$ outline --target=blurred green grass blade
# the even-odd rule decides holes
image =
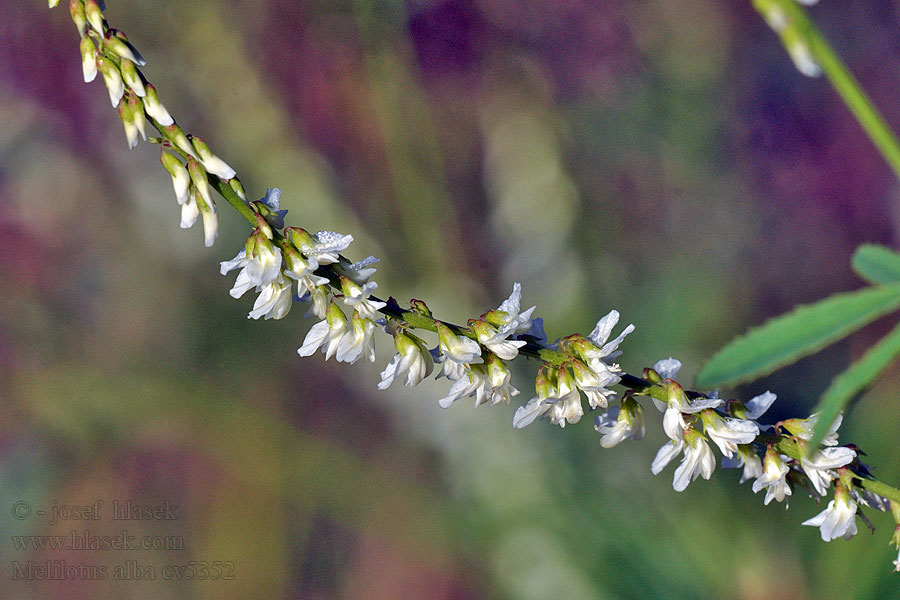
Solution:
[[[871,348],[859,359],[834,379],[822,396],[814,412],[820,413],[809,447],[810,451],[816,448],[835,419],[851,399],[861,392],[893,362],[900,354],[900,323],[892,331]]]
[[[809,305],[800,306],[793,311],[775,318],[735,339],[722,348],[706,363],[696,379],[696,386],[707,388],[745,382],[767,374],[800,358],[812,354],[882,316],[900,308],[900,283],[837,294]]]
[[[853,270],[863,279],[874,284],[887,284],[900,282],[900,253],[884,246],[872,244],[865,244],[858,247],[854,253],[851,263]]]

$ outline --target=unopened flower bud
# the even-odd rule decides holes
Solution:
[[[178,148],[190,156],[196,159],[197,158],[192,147],[189,142],[185,133],[176,123],[170,125],[163,128],[166,135],[171,142]],[[146,97],[145,99],[145,108],[146,106]]]
[[[128,100],[128,105],[135,125],[142,138],[146,141],[146,120],[142,103],[139,97],[133,93],[128,93],[126,96]]]
[[[115,53],[121,57],[128,58],[140,66],[146,65],[146,61],[139,51],[131,44],[127,37],[122,31],[115,29],[110,29],[106,35],[106,41],[114,44],[110,49],[114,48]]]
[[[242,185],[236,176],[228,179],[229,185],[242,200],[246,201],[246,194]]]
[[[207,200],[201,193],[196,197],[197,206],[202,217],[204,228],[204,239],[206,247],[211,247],[214,243],[218,235],[218,219],[216,207],[211,197]]]
[[[69,7],[71,17],[78,31],[79,35],[84,38],[87,26],[87,19],[85,13],[85,8],[83,0],[70,0]]]
[[[146,113],[158,122],[161,126],[166,127],[170,126],[174,124],[174,120],[161,102],[159,101],[156,89],[152,84],[148,83],[145,86],[145,94],[143,101]]]
[[[162,164],[172,177],[173,186],[176,196],[179,205],[183,205],[188,199],[190,186],[190,176],[188,170],[177,157],[170,153],[162,149],[160,159]]]
[[[100,6],[96,0],[85,0],[84,5],[84,11],[87,21],[95,31],[96,31],[103,36],[105,27],[104,18]]]
[[[187,167],[193,184],[207,205],[213,206],[213,199],[206,172],[202,165],[192,157],[189,156],[187,160]]]
[[[109,93],[110,100],[113,107],[116,107],[123,96],[125,87],[122,78],[118,69],[111,61],[99,55],[96,62],[97,67],[103,78]]]
[[[137,96],[142,97],[146,96],[146,91],[140,75],[134,62],[124,57],[120,62],[120,71],[124,82]]]
[[[96,47],[93,41],[90,37],[82,37],[80,44],[80,51],[82,59],[83,77],[85,82],[90,82],[94,80],[97,74],[97,54]]]
[[[60,0],[48,0],[48,7],[52,9],[53,8],[54,8],[58,5]]]
[[[139,132],[134,120],[133,114],[126,98],[123,96],[118,105],[117,110],[119,116],[124,126],[127,142],[130,150],[137,146],[139,139]]]
[[[223,179],[230,179],[236,175],[235,171],[221,159],[212,153],[204,140],[195,136],[191,136],[190,139],[197,156],[207,171],[216,175]]]

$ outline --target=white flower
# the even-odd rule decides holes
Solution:
[[[178,204],[183,205],[188,200],[190,187],[190,176],[187,169],[179,159],[172,154],[162,149],[160,158],[163,165],[170,174],[172,178],[172,182]]]
[[[835,492],[835,499],[830,501],[826,509],[814,517],[804,521],[803,525],[819,527],[822,539],[827,542],[840,537],[850,540],[857,532],[855,518],[858,506],[840,483]]]
[[[190,140],[194,150],[199,160],[207,171],[225,180],[231,179],[236,175],[235,170],[228,165],[220,158],[212,153],[209,147],[203,139],[195,136],[191,136]]]
[[[438,349],[442,357],[441,361],[444,365],[444,374],[453,379],[458,379],[458,377],[450,377],[451,374],[458,374],[458,366],[451,366],[482,363],[481,349],[478,343],[470,338],[456,334],[444,323],[436,321],[437,330],[439,341]]]
[[[433,368],[433,362],[430,354],[424,347],[419,339],[399,331],[394,337],[395,347],[398,351],[381,374],[381,381],[378,385],[378,389],[387,389],[395,379],[406,373],[405,386],[414,386],[430,374]]]
[[[86,36],[81,39],[80,46],[80,50],[82,58],[83,78],[86,83],[94,80],[97,74],[97,66],[96,62],[97,54],[96,47],[91,38]]]
[[[281,319],[289,312],[293,299],[291,291],[291,283],[279,274],[277,278],[263,285],[259,295],[256,300],[247,318],[258,319],[262,317],[269,319]]]
[[[248,238],[245,247],[231,261],[224,261],[220,263],[220,273],[224,275],[237,268],[241,269],[230,292],[231,297],[239,298],[248,290],[252,288],[259,290],[272,281],[281,278],[282,254],[267,237],[257,230]],[[248,259],[247,251],[248,247],[251,253]]]
[[[96,61],[97,68],[102,76],[108,91],[111,103],[114,108],[117,106],[123,95],[125,90],[125,86],[119,70],[109,59],[99,55]]]
[[[670,440],[659,449],[651,465],[651,472],[655,475],[659,474],[671,461],[683,451],[685,444],[684,440]]]
[[[607,408],[609,399],[615,396],[616,392],[606,387],[620,382],[621,378],[618,374],[606,368],[597,372],[575,358],[571,363],[577,387],[586,394],[591,408]]]
[[[759,433],[758,427],[753,421],[720,416],[712,409],[707,409],[701,412],[701,417],[704,427],[704,431],[719,448],[723,455],[731,459],[737,451],[739,444],[749,444],[755,440]]]
[[[319,265],[337,263],[339,259],[339,253],[347,249],[353,240],[353,235],[345,235],[329,231],[321,231],[311,235],[298,228],[292,229],[303,232],[294,243],[307,257],[315,258]]]
[[[514,334],[524,334],[531,329],[532,321],[531,316],[536,307],[534,306],[520,313],[521,295],[521,285],[516,282],[510,295],[498,308],[490,311],[481,317],[484,320],[498,328],[498,332],[506,336]]]
[[[806,441],[810,441],[820,416],[820,413],[815,413],[806,419],[791,419],[781,422],[781,425],[797,437]],[[838,436],[837,432],[842,422],[842,413],[836,417],[823,438],[821,444],[825,446],[835,446],[838,442]]]
[[[513,427],[519,429],[527,426],[546,413],[549,408],[548,399],[556,392],[551,380],[555,369],[547,367],[541,367],[536,378],[535,387],[537,396],[533,398],[527,403],[516,410],[513,420]]]
[[[283,274],[297,282],[297,295],[301,300],[308,301],[307,294],[311,295],[314,302],[318,297],[320,306],[316,310],[322,309],[317,314],[320,318],[324,317],[324,306],[323,301],[325,301],[324,290],[317,296],[316,292],[318,288],[327,284],[329,280],[325,277],[316,275],[315,270],[319,267],[314,259],[305,259],[291,244],[287,244],[283,253]]]
[[[487,359],[487,372],[491,387],[491,406],[502,402],[508,405],[512,397],[516,396],[520,393],[516,388],[511,385],[511,374],[508,368],[498,356],[490,354]]]
[[[773,498],[780,503],[788,496],[792,495],[792,490],[786,479],[789,468],[777,453],[770,446],[767,450],[764,460],[764,470],[758,477],[752,486],[752,492],[757,493],[766,487],[767,492],[763,504],[768,505]]]
[[[443,408],[449,408],[454,402],[463,397],[472,395],[476,395],[475,408],[488,401],[491,387],[491,383],[488,377],[486,370],[483,365],[469,365],[465,370],[461,377],[458,378],[451,387],[447,396],[439,400],[439,405]]]
[[[341,276],[340,278],[342,290],[344,294],[343,300],[345,304],[352,307],[363,316],[373,321],[379,318],[378,310],[386,306],[385,302],[370,299],[371,292],[377,288],[377,283],[373,282],[368,282],[361,287],[347,277]]]
[[[622,354],[617,349],[626,336],[635,329],[634,324],[629,324],[617,337],[610,341],[607,341],[613,329],[618,322],[620,317],[618,311],[612,310],[605,316],[598,321],[594,329],[588,336],[588,340],[594,344],[599,350],[589,352],[586,357],[589,361],[601,361],[612,366],[611,360]],[[596,365],[591,363],[591,367],[598,371],[601,369]]]
[[[348,265],[348,261],[341,261],[336,265],[335,269],[338,274],[345,276],[358,285],[363,285],[378,269],[369,266],[381,260],[373,256],[372,256]]]
[[[319,286],[312,293],[300,298],[303,302],[310,301],[311,305],[305,316],[307,317],[314,316],[321,319],[325,317],[329,301],[329,297],[325,286]]]
[[[716,465],[716,461],[711,449],[705,439],[697,432],[693,430],[685,432],[686,443],[682,462],[675,471],[673,481],[673,487],[675,491],[680,492],[685,490],[690,482],[700,476],[709,481]],[[695,432],[696,436],[688,435]]]
[[[662,379],[674,379],[678,372],[682,368],[682,363],[677,359],[670,357],[670,358],[659,360],[654,364],[653,369],[659,374]]]
[[[799,464],[818,493],[822,496],[826,495],[827,490],[834,476],[831,470],[844,466],[850,463],[856,455],[855,451],[846,447],[828,447],[816,452],[809,457],[802,456]]]
[[[311,328],[298,351],[299,356],[310,356],[321,347],[326,356],[326,361],[338,351],[342,338],[347,332],[347,323],[345,315],[335,303],[331,302],[328,306],[324,320],[316,324]]]
[[[443,408],[447,408],[460,398],[467,396],[476,395],[474,408],[489,402],[491,406],[495,405],[501,402],[508,404],[511,397],[519,394],[517,389],[510,385],[510,373],[503,363],[495,355],[489,355],[487,364],[472,364],[467,366],[463,375],[455,381],[447,396],[439,401],[439,405]]]
[[[199,217],[200,215],[200,211],[198,206],[196,190],[192,187],[190,188],[187,200],[182,205],[180,226],[182,229],[191,228]]]
[[[159,101],[156,89],[152,84],[147,83],[144,87],[146,92],[142,100],[144,106],[145,112],[162,126],[168,127],[174,124],[174,120],[169,113],[163,104]]]
[[[752,444],[742,444],[737,446],[737,451],[733,458],[725,457],[722,462],[722,468],[734,468],[743,467],[742,475],[739,483],[743,483],[748,480],[759,478],[763,473],[763,468],[762,461],[753,448]]]
[[[768,391],[754,397],[746,403],[744,414],[738,416],[743,416],[743,418],[751,420],[758,420],[771,406],[776,399],[776,395]]]
[[[352,364],[359,360],[364,354],[369,362],[375,362],[374,335],[376,327],[374,322],[361,316],[358,312],[354,312],[352,319],[352,330],[346,333],[341,340],[338,347],[336,358],[339,362],[346,362]]]
[[[629,396],[623,399],[621,407],[614,407],[595,418],[595,430],[603,434],[600,441],[601,446],[605,448],[612,448],[626,438],[638,440],[644,436],[644,424],[641,405]]]
[[[715,458],[709,445],[700,433],[689,426],[683,432],[682,439],[669,441],[660,448],[651,465],[651,472],[658,475],[679,453],[684,452],[681,464],[676,468],[673,479],[673,489],[679,492],[685,490],[690,482],[700,476],[707,480],[711,477],[716,465]]]
[[[492,325],[482,320],[478,320],[470,319],[468,324],[472,328],[476,335],[479,343],[487,348],[503,360],[512,360],[518,355],[518,348],[525,345],[527,341],[519,340],[508,340],[507,338],[511,332],[503,332],[499,331]]]
[[[545,401],[550,405],[547,413],[552,424],[557,424],[564,428],[566,423],[574,424],[578,422],[583,415],[580,393],[573,377],[566,368],[560,368],[558,375],[556,390],[553,396]]]

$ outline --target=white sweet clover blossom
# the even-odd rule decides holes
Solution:
[[[324,320],[312,326],[297,353],[301,356],[310,356],[321,347],[326,356],[326,360],[335,355],[340,347],[342,339],[348,330],[346,317],[341,309],[332,301],[328,306]]]
[[[700,413],[704,428],[704,432],[719,448],[722,454],[728,458],[733,458],[738,449],[738,444],[751,444],[759,434],[759,430],[756,424],[752,421],[728,417],[722,417],[712,409],[705,409]]]
[[[195,136],[188,137],[199,160],[207,171],[225,180],[233,178],[236,174],[235,170],[228,165],[220,158],[211,152],[210,148],[203,139]],[[280,190],[275,189],[279,195]]]
[[[344,334],[338,345],[336,357],[339,362],[355,363],[364,356],[370,362],[375,362],[374,335],[376,324],[371,320],[361,316],[359,312],[354,312],[352,319],[352,329]]]
[[[524,405],[519,407],[514,414],[513,423],[513,427],[519,429],[529,425],[546,413],[550,406],[548,402],[552,396],[556,393],[556,389],[553,383],[557,369],[546,365],[540,368],[536,377],[535,384],[535,390],[537,395]]]
[[[519,283],[514,283],[513,290],[508,298],[502,302],[498,308],[487,312],[479,319],[470,319],[467,324],[474,332],[479,343],[504,360],[512,360],[517,356],[518,350],[528,342],[522,340],[509,340],[510,335],[525,334],[531,331],[533,321],[531,316],[536,307],[532,307],[520,313],[521,295],[521,287]]]
[[[577,423],[584,414],[580,394],[575,379],[566,367],[558,370],[556,390],[553,396],[544,401],[549,405],[546,413],[552,423],[564,428],[567,422],[571,424]]]
[[[615,396],[616,392],[606,387],[621,382],[621,377],[615,372],[607,368],[603,369],[598,373],[577,359],[570,362],[577,387],[585,394],[592,408],[607,408],[609,399]]]
[[[835,477],[833,470],[847,465],[856,457],[856,453],[853,449],[845,447],[828,447],[815,452],[809,457],[804,456],[800,457],[800,466],[809,479],[812,485],[821,496],[825,496],[831,482]]]
[[[826,509],[814,517],[804,521],[803,525],[819,527],[822,539],[827,542],[840,537],[850,539],[857,533],[856,516],[858,505],[851,497],[844,485],[839,482],[836,486],[834,499],[830,501]]]
[[[395,379],[400,378],[405,372],[406,376],[405,385],[409,387],[416,385],[431,373],[433,368],[433,361],[431,355],[424,346],[423,342],[413,335],[399,330],[394,336],[394,342],[397,352],[381,374],[381,381],[377,387],[382,390],[387,389]]]
[[[819,495],[825,496],[832,480],[835,476],[833,471],[850,463],[856,456],[856,452],[848,447],[837,447],[838,437],[837,431],[842,421],[842,415],[838,415],[827,431],[822,443],[825,447],[812,453],[808,457],[805,453],[799,460],[800,466]],[[780,426],[794,435],[794,436],[803,447],[810,441],[819,418],[819,414],[814,414],[806,419],[791,419],[780,422]]]
[[[245,246],[232,260],[220,262],[220,274],[225,275],[234,269],[241,269],[230,292],[231,297],[239,298],[250,289],[261,291],[263,287],[281,277],[282,261],[282,251],[275,247],[271,240],[257,228],[247,239]]]
[[[623,399],[620,407],[614,407],[595,418],[595,430],[602,434],[600,445],[605,448],[610,448],[615,446],[625,439],[639,440],[643,438],[645,431],[643,416],[643,410],[640,404],[627,394]]]
[[[435,321],[439,341],[436,362],[442,363],[442,375],[454,381],[459,380],[465,373],[466,366],[483,362],[481,348],[477,342],[468,337],[455,334],[445,323]]]
[[[263,317],[267,319],[280,319],[287,315],[292,305],[293,297],[291,290],[292,284],[279,273],[275,279],[263,285],[248,318],[257,319]]]
[[[798,438],[808,442],[812,439],[812,435],[817,425],[820,415],[819,413],[815,413],[804,419],[791,419],[780,422],[781,426]],[[833,446],[837,445],[838,435],[837,431],[842,423],[843,416],[841,412],[835,419],[822,439],[821,444],[825,446]]]
[[[511,373],[501,359],[492,354],[488,354],[486,363],[466,365],[463,375],[455,381],[447,396],[439,401],[439,405],[443,408],[448,408],[457,400],[463,397],[475,395],[476,399],[473,408],[477,408],[483,404],[488,403],[492,406],[500,403],[509,404],[511,398],[520,392],[510,384]]]
[[[377,288],[377,283],[373,282],[368,282],[361,286],[344,276],[340,277],[342,290],[344,294],[343,300],[346,305],[351,307],[365,317],[374,321],[379,318],[378,310],[386,306],[386,302],[374,300],[370,298],[371,293]]]
[[[766,452],[763,462],[763,471],[757,478],[752,486],[752,492],[757,493],[763,489],[767,489],[764,504],[768,505],[773,498],[780,503],[788,496],[792,496],[792,490],[786,478],[790,469],[781,457],[773,448],[769,447]]]
[[[762,460],[751,445],[739,445],[737,455],[738,465],[743,467],[742,475],[739,483],[743,483],[746,481],[760,477],[763,473],[763,465]]]
[[[353,240],[353,235],[345,235],[329,231],[322,231],[312,234],[299,227],[290,227],[285,229],[284,235],[309,259],[316,260],[316,266],[337,263],[340,259],[340,253],[347,249]]]
[[[716,464],[715,458],[709,445],[703,435],[691,427],[682,431],[683,440],[672,440],[660,448],[651,465],[651,472],[658,475],[679,453],[684,452],[682,461],[675,471],[673,479],[673,489],[678,492],[684,491],[691,481],[701,476],[708,481],[714,471]]]

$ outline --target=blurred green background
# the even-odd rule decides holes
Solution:
[[[310,325],[300,305],[282,321],[248,321],[252,299],[232,300],[217,264],[234,256],[249,231],[244,221],[220,202],[221,234],[213,249],[204,249],[200,229],[180,231],[178,207],[155,147],[143,144],[130,153],[102,83],[82,83],[77,36],[64,7],[49,12],[44,1],[1,0],[0,5],[0,473],[0,598],[445,598],[898,598],[900,579],[891,572],[890,517],[872,514],[878,532],[825,544],[816,529],[799,524],[822,509],[797,490],[789,510],[763,502],[729,470],[674,493],[671,467],[655,478],[648,467],[663,438],[657,412],[647,406],[648,439],[603,450],[589,417],[563,431],[541,422],[519,432],[510,427],[514,407],[439,409],[446,380],[379,392],[374,384],[393,351],[380,339],[377,364],[349,366],[295,355]],[[149,59],[145,72],[176,119],[236,168],[253,199],[278,185],[291,224],[354,234],[350,257],[380,256],[379,290],[401,301],[422,297],[440,317],[459,323],[497,305],[520,280],[526,306],[537,305],[551,338],[589,330],[613,307],[638,328],[623,345],[622,366],[633,373],[671,354],[683,360],[686,383],[713,351],[748,327],[800,303],[859,286],[848,266],[852,249],[864,241],[898,247],[900,187],[825,80],[803,78],[748,2],[611,0],[223,1],[112,2],[106,15]],[[895,2],[823,3],[811,13],[895,127],[900,127],[900,10]],[[745,398],[770,388],[780,396],[768,420],[806,415],[829,380],[892,324],[879,321],[847,342],[730,394]],[[882,480],[900,484],[897,387],[900,374],[895,368],[853,406],[841,436],[863,448]],[[17,550],[10,535],[66,535],[86,529],[97,535],[175,536],[185,550]],[[12,563],[108,565],[107,581],[14,580]],[[13,503],[26,501],[33,510],[105,501],[103,518],[91,522],[11,517]],[[161,578],[162,566],[228,560],[236,579],[186,582]],[[111,501],[177,505],[177,520],[113,521]],[[128,561],[157,569],[154,580],[113,581],[112,568]],[[522,361],[513,377],[524,402],[532,395],[535,364]]]

